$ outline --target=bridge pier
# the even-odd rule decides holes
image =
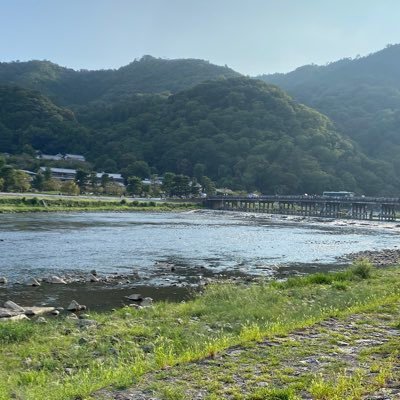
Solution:
[[[381,210],[379,215],[379,219],[382,220],[390,221],[394,221],[396,220],[396,216],[395,205],[393,204],[381,204]]]

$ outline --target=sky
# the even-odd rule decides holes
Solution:
[[[118,68],[146,54],[163,58],[200,58],[219,65],[226,65],[244,74],[252,76],[265,73],[287,72],[306,64],[325,64],[342,58],[362,56],[400,42],[400,0],[126,0],[0,0],[0,61],[50,60],[60,65],[76,69],[99,69]]]

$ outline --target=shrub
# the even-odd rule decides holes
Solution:
[[[362,279],[366,279],[370,278],[372,274],[373,266],[367,259],[360,259],[356,261],[355,262],[351,269],[351,271],[353,275]]]

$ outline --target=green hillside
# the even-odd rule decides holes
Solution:
[[[0,86],[0,152],[19,153],[26,150],[26,145],[47,153],[85,151],[88,146],[86,129],[78,124],[72,111],[55,106],[50,100],[35,91],[14,86]]]
[[[354,59],[346,59],[324,66],[308,65],[287,74],[264,75],[259,77],[265,81],[279,86],[285,90],[297,100],[312,107],[329,116],[336,124],[339,129],[355,140],[368,155],[392,164],[398,175],[400,171],[400,161],[397,156],[400,150],[400,45],[392,45],[376,53],[367,56]]]
[[[337,133],[328,118],[313,110],[294,101],[280,89],[249,78],[234,78],[206,82],[171,96],[135,96],[111,107],[106,106],[87,109],[78,116],[81,122],[93,129],[95,145],[90,149],[90,157],[108,163],[111,158],[119,168],[127,167],[126,160],[144,160],[159,173],[171,171],[192,176],[199,171],[215,180],[219,185],[250,190],[257,189],[265,193],[320,193],[324,190],[352,190],[367,194],[392,193],[397,180],[391,170],[385,163],[372,161],[355,148],[352,142]],[[107,153],[107,160],[101,157]]]
[[[266,193],[320,193],[325,190],[348,190],[366,194],[397,194],[399,181],[390,162],[375,161],[360,150],[357,145],[338,131],[327,117],[295,101],[280,89],[257,80],[243,77],[214,79],[193,86],[193,81],[205,79],[209,67],[216,71],[210,64],[196,60],[162,60],[146,57],[114,72],[113,85],[108,84],[110,71],[82,72],[67,70],[50,63],[14,63],[21,67],[18,80],[29,86],[35,86],[40,92],[13,86],[0,86],[0,152],[21,153],[35,149],[46,153],[71,152],[83,154],[96,169],[111,172],[122,171],[125,176],[163,174],[168,171],[191,176],[208,176],[220,186]],[[55,105],[80,95],[83,104],[60,107]],[[27,64],[36,66],[36,70],[29,69]],[[194,73],[194,68],[204,71]],[[192,86],[182,91],[182,86]],[[58,99],[56,104],[50,97]],[[53,95],[45,96],[51,90]],[[177,78],[178,71],[182,79]],[[99,84],[102,78],[104,85]]]
[[[12,84],[36,90],[49,97],[58,105],[80,105],[99,100],[107,102],[137,93],[154,93],[169,92],[174,93],[193,86],[206,80],[239,76],[239,74],[227,67],[216,66],[204,60],[190,59],[182,59],[170,60],[160,59],[149,56],[144,57],[116,70],[103,70],[93,71],[83,70],[77,71],[59,66],[48,61],[39,61],[0,63],[0,84]]]

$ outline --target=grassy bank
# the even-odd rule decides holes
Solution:
[[[359,263],[349,272],[313,275],[302,278],[294,278],[284,282],[261,283],[244,286],[226,284],[212,285],[201,295],[188,302],[176,304],[160,303],[150,308],[138,309],[127,307],[108,314],[91,314],[90,318],[96,321],[96,325],[86,328],[79,327],[76,321],[60,318],[48,319],[47,325],[32,322],[0,323],[0,399],[87,399],[94,392],[106,386],[122,387],[136,384],[146,372],[160,370],[176,365],[215,356],[226,348],[236,345],[247,345],[268,338],[287,335],[294,330],[311,326],[329,317],[343,318],[354,313],[377,309],[383,305],[395,305],[400,299],[400,269],[372,270],[367,263]],[[179,399],[178,394],[172,392],[164,398]],[[322,400],[330,397],[314,397]]]
[[[120,200],[100,200],[80,198],[52,198],[30,197],[10,197],[0,197],[0,213],[40,212],[55,212],[78,211],[169,211],[179,211],[199,208],[199,205],[190,202],[184,203],[159,202],[149,201],[132,201],[124,199]]]

